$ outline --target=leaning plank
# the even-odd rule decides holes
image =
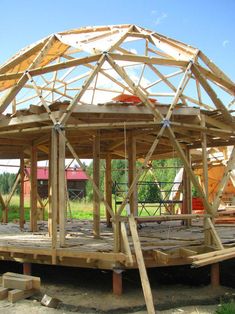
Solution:
[[[3,274],[2,282],[2,286],[5,288],[14,289],[25,290],[29,290],[33,288],[33,286],[32,279],[26,278],[20,278],[4,275]]]
[[[5,276],[13,278],[29,279],[32,280],[32,288],[38,290],[40,290],[41,282],[41,281],[40,277],[26,275],[15,273],[9,272],[7,272],[3,274],[3,278]]]
[[[14,289],[14,290],[9,291],[8,296],[8,301],[12,303],[13,303],[19,300],[31,297],[32,296],[36,293],[37,293],[37,290],[33,289],[23,291],[23,290]]]
[[[123,245],[124,251],[127,254],[129,261],[128,261],[132,266],[134,262],[130,247],[130,246],[127,233],[126,227],[124,222],[121,222],[121,232]]]
[[[151,288],[149,282],[144,260],[140,242],[137,231],[136,223],[133,215],[129,216],[129,221],[130,229],[133,241],[134,247],[135,252],[138,266],[142,285],[144,295],[148,314],[154,314],[155,312],[152,294]]]
[[[219,236],[218,235],[216,230],[210,218],[209,219],[207,216],[206,221],[210,229],[209,230],[211,234],[213,240],[218,249],[222,250],[223,249],[224,249],[223,245]]]
[[[7,298],[8,296],[8,289],[6,288],[0,287],[0,300],[3,300]]]

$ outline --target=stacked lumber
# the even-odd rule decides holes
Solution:
[[[16,273],[8,272],[3,274],[2,279],[2,287],[0,287],[0,300],[2,300],[8,298],[8,301],[13,303],[19,300],[31,297],[40,291],[40,286],[41,282],[39,277],[25,275]]]
[[[222,249],[220,250],[207,253],[199,254],[194,256],[190,256],[189,259],[192,260],[192,266],[195,267],[199,267],[224,261],[230,259],[235,258],[235,249],[234,247],[232,248]]]

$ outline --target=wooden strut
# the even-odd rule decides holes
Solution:
[[[38,231],[37,230],[37,221],[38,217],[37,208],[37,149],[33,144],[31,150],[30,169],[31,169],[30,174],[30,182],[31,186],[30,193],[30,228],[32,232]]]
[[[226,187],[230,177],[231,173],[235,166],[235,146],[234,146],[226,166],[222,179],[221,179],[217,188],[217,192],[213,203],[213,210],[214,214],[216,213],[220,204],[221,200],[222,193],[224,192],[225,187]]]
[[[93,180],[97,188],[100,190],[100,131],[98,130],[95,135],[93,141]],[[99,238],[100,236],[100,200],[99,195],[95,192],[94,185],[93,188],[93,233],[95,238]]]
[[[133,215],[130,215],[129,220],[129,224],[135,252],[137,263],[139,270],[142,286],[146,304],[148,314],[155,314],[154,304],[153,300],[152,293],[145,265],[143,255],[139,238],[137,230],[137,226]]]
[[[0,113],[3,113],[10,103],[15,97],[17,94],[27,81],[28,80],[27,71],[20,77],[20,78],[17,83],[17,85],[13,86],[9,91],[5,97],[0,101]],[[39,65],[45,54],[51,47],[53,44],[56,38],[54,35],[52,35],[45,44],[44,46],[33,61],[28,68],[28,71],[34,68],[38,65]]]

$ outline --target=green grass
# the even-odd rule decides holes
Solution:
[[[70,209],[69,211],[69,206],[67,210],[67,214],[68,218],[79,219],[92,219],[93,217],[93,206],[92,202],[78,201],[70,201]],[[19,196],[15,194],[12,198],[8,208],[8,220],[9,222],[20,219],[19,218]],[[25,220],[29,222],[30,216],[30,201],[29,199],[25,199]],[[101,218],[105,218],[105,209],[104,204],[101,204]],[[48,217],[48,205],[46,206],[45,215],[45,219],[49,218]],[[4,201],[7,197],[7,195],[4,195],[3,197]],[[46,200],[43,201],[46,202]],[[70,212],[71,209],[71,215]]]
[[[93,218],[93,202],[80,201],[76,200],[74,201],[70,201],[67,210],[67,217],[75,219],[88,219],[88,220]],[[14,195],[11,200],[8,210],[8,222],[20,219],[19,218],[19,195]],[[157,204],[153,205],[154,204],[146,204],[146,207],[150,215],[160,215],[159,209],[155,214],[155,211],[158,206]],[[25,220],[29,222],[30,216],[30,200],[25,198]],[[101,203],[100,210],[101,214],[101,218],[105,218],[105,207],[103,203]],[[45,211],[45,219],[49,218],[48,217],[48,204]],[[148,216],[148,214],[144,209],[141,213],[141,216]],[[162,214],[167,214],[167,213],[162,205]],[[113,208],[115,211],[115,205],[113,199]],[[3,195],[4,200],[8,197]],[[139,205],[139,211],[141,211],[141,207]],[[117,205],[117,210],[120,205],[121,204]],[[123,213],[125,216],[125,208]],[[44,204],[46,201],[44,199]]]
[[[225,303],[221,304],[221,306],[216,310],[215,314],[235,314],[235,302],[233,301],[228,302],[230,303]]]

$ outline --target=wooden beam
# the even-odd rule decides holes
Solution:
[[[3,223],[7,223],[8,221],[8,210],[4,200],[1,193],[0,194],[0,201],[2,209],[2,221]]]
[[[213,244],[220,250],[224,249],[223,245],[221,241],[213,224],[211,220],[211,218],[207,217],[206,220],[208,221],[206,221],[209,228],[209,230],[211,233]]]
[[[65,185],[65,137],[60,134],[62,133],[58,133],[58,185],[58,198],[59,218],[59,231],[60,245],[62,248],[65,244],[65,218],[66,206]]]
[[[12,87],[8,92],[0,101],[0,113],[3,113],[10,103],[15,97],[27,81],[28,80],[27,71],[20,77],[20,78],[15,86]],[[28,71],[34,68],[38,65],[39,65],[45,54],[51,47],[53,44],[56,38],[53,34],[47,41],[41,50],[37,55],[36,57],[27,69]]]
[[[129,54],[125,54],[109,53],[109,56],[114,60],[124,61],[135,62],[143,63],[148,64],[166,65],[170,66],[187,67],[188,63],[187,61],[180,61],[172,59],[162,58],[151,57],[134,55]]]
[[[22,230],[24,227],[25,220],[24,213],[24,184],[25,174],[24,169],[25,165],[24,160],[24,154],[22,154],[20,160],[20,199],[19,216],[19,225]]]
[[[100,189],[100,131],[96,131],[96,133],[93,140],[93,178],[94,182],[98,189]],[[93,190],[93,233],[95,238],[99,238],[100,236],[100,201],[99,197],[94,189]]]
[[[146,167],[158,144],[165,130],[166,126],[164,125],[163,125],[152,144],[142,164],[142,167],[138,170],[134,179],[133,180],[128,192],[124,198],[122,203],[118,209],[118,215],[121,215],[122,212],[131,194],[132,194],[136,184],[144,171],[146,171]]]
[[[129,188],[130,188],[136,175],[136,139],[133,135],[133,131],[128,131],[127,145],[128,159],[128,184]],[[130,211],[133,215],[137,215],[138,213],[138,206],[137,183],[135,183],[133,189],[133,191],[129,198],[130,210]]]
[[[215,73],[218,77],[223,79],[224,80],[228,81],[229,83],[234,84],[234,82],[219,68],[201,51],[199,51],[199,57],[208,67],[211,71]]]
[[[148,98],[148,96],[143,93],[140,88],[140,87],[137,86],[127,74],[124,69],[119,66],[111,57],[110,54],[107,56],[107,60],[112,67],[127,84],[132,90],[134,94],[138,96],[147,108],[148,107],[152,112],[152,113],[158,122],[159,118],[162,121],[164,118],[160,111],[155,106]]]
[[[31,148],[30,168],[30,182],[31,186],[30,195],[30,229],[32,232],[36,232],[37,230],[37,149],[33,144]]]
[[[138,236],[136,223],[133,215],[129,216],[129,221],[130,229],[133,241],[134,249],[135,253],[141,280],[143,292],[144,294],[146,305],[148,314],[155,314],[154,304],[153,300],[152,293],[146,269],[142,251],[140,241]]]
[[[235,146],[234,146],[226,166],[224,172],[222,179],[221,179],[217,188],[217,192],[215,198],[213,202],[213,213],[215,214],[217,211],[220,204],[222,195],[226,186],[227,186],[231,173],[232,169],[233,171],[235,167]]]
[[[183,162],[184,164],[184,166],[190,177],[193,184],[198,192],[198,193],[202,199],[204,206],[209,214],[213,214],[213,210],[202,189],[194,173],[191,168],[185,155],[170,126],[168,126],[167,131],[168,134],[173,146],[174,146],[179,156]]]
[[[101,58],[100,58],[95,67],[93,71],[91,71],[91,73],[83,85],[81,90],[75,96],[66,110],[66,111],[61,117],[59,121],[59,123],[64,125],[67,121],[72,113],[74,109],[74,108],[77,104],[86,91],[89,86],[99,71],[103,65],[106,59],[106,55],[104,54],[102,54]]]
[[[57,217],[58,197],[58,184],[57,180],[58,176],[57,159],[58,139],[57,132],[55,129],[52,129],[51,136],[51,165],[50,163],[51,171],[50,170],[51,179],[50,177],[51,183],[51,191],[50,189],[51,195],[51,215],[50,220],[51,218],[52,239],[52,249],[55,249],[57,246]]]
[[[108,209],[109,212],[112,218],[114,217],[114,215],[113,211],[110,207],[103,195],[101,193],[97,186],[94,182],[94,181],[89,174],[84,166],[84,165],[79,158],[76,152],[72,146],[69,142],[67,138],[65,138],[66,144],[66,145],[74,158],[77,162],[80,167],[86,174],[88,179],[91,183],[93,187],[93,190],[95,190],[95,192],[99,197],[100,201],[104,202],[106,209]]]
[[[207,158],[208,160],[207,147],[207,136],[205,132],[203,132],[201,133],[202,139],[202,152],[203,172],[203,186],[205,195],[208,200],[209,200],[209,196],[208,185],[209,184],[208,177],[208,165]],[[208,227],[207,219],[205,217],[204,222],[204,237],[205,245],[210,245],[212,242],[211,234]],[[201,114],[201,126],[204,127],[206,126],[206,122],[205,115]]]
[[[211,99],[216,107],[223,115],[225,120],[230,124],[232,124],[234,120],[233,119],[233,118],[227,109],[222,102],[218,97],[215,92],[211,87],[205,78],[200,72],[196,65],[194,63],[191,68],[192,69],[192,73],[194,74],[196,78],[200,83]]]
[[[191,76],[191,68],[193,63],[191,60],[188,65],[178,86],[171,104],[169,108],[165,119],[168,120],[170,120],[171,116],[172,116],[173,110],[177,104],[181,95],[183,92]]]
[[[112,209],[112,175],[111,164],[112,160],[111,158],[111,154],[107,154],[106,159],[105,179],[105,192],[106,200],[110,208]],[[111,225],[111,216],[107,208],[106,209],[106,222],[108,227],[112,226]]]
[[[183,214],[192,214],[192,190],[190,177],[186,168],[184,168],[183,181]],[[191,159],[190,152],[188,148],[186,148],[185,151],[185,156],[190,167],[191,169]],[[189,220],[187,220],[183,223],[188,226],[192,225],[191,224],[191,221]]]
[[[129,259],[129,264],[132,265],[133,265],[134,262],[129,242],[126,228],[125,223],[126,222],[121,222],[121,228],[122,244],[124,253],[127,254],[127,255]]]

